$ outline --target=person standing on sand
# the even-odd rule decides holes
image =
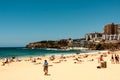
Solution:
[[[114,63],[114,57],[112,53],[111,58],[111,63],[115,64]]]
[[[115,53],[115,63],[118,64],[119,64],[119,55],[116,55]]]
[[[43,67],[44,65],[44,70],[45,74],[43,75],[47,75],[48,73],[48,64],[47,60],[44,60],[44,64]]]

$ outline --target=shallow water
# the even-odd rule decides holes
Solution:
[[[68,54],[83,53],[87,53],[92,51],[89,50],[60,50],[52,49],[54,50],[50,49],[49,50],[47,49],[26,49],[22,47],[1,47],[0,50],[0,58],[9,58],[14,56],[15,57],[30,57],[39,56],[54,55]]]

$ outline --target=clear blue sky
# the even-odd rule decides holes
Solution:
[[[45,40],[57,40],[65,38],[78,38],[85,37],[83,36],[87,33],[96,32],[103,32],[103,26],[111,22],[113,22],[117,24],[120,24],[120,0],[0,0],[0,47],[17,46],[24,46],[30,42]]]

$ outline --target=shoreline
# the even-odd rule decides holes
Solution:
[[[107,51],[101,51],[100,53],[86,54],[76,54],[66,55],[55,56],[55,58],[54,60],[50,60],[50,56],[46,56],[31,58],[20,58],[21,61],[16,61],[16,59],[14,59],[15,61],[10,63],[3,66],[1,66],[2,62],[1,61],[5,61],[4,60],[0,60],[0,72],[1,78],[3,80],[9,80],[7,79],[14,80],[49,80],[65,80],[63,79],[70,80],[102,80],[120,80],[119,73],[120,75],[119,66],[120,68],[120,64],[112,64],[110,60],[112,54],[116,54],[120,55],[120,51],[109,52],[111,53],[109,55]],[[107,63],[107,67],[105,68],[97,69],[97,66],[99,66],[98,59],[101,54],[104,55],[104,59]],[[44,60],[47,60],[49,64],[48,73],[50,75],[46,76],[45,77],[43,70],[43,66]],[[33,61],[36,60],[35,62]],[[62,56],[62,58],[60,57]]]
[[[7,58],[9,59],[13,57],[20,59],[21,58],[29,58],[33,57],[31,58],[41,57],[50,56],[48,57],[55,55],[53,56],[57,56],[66,55],[66,56],[80,54],[95,54],[107,52],[110,50],[89,50],[88,52],[84,52],[76,53],[78,52],[74,53],[75,52],[71,53],[64,53],[60,52],[62,53],[58,53],[54,54],[56,53],[51,53],[43,55],[32,55],[20,56],[16,56],[6,57],[0,58],[0,60]]]
[[[26,61],[24,60],[29,61],[35,59],[37,60],[37,58],[41,58],[41,60],[45,59],[43,60],[47,59],[48,61],[50,57],[53,56],[57,58],[60,58],[62,54],[63,55],[65,56],[63,57],[68,57],[82,55],[100,55],[106,53],[110,52],[108,51],[110,50],[98,50],[100,51],[95,51],[84,53],[79,53],[78,55],[78,53],[64,54],[65,53],[57,54],[50,54],[42,56],[27,56],[15,57],[14,61],[15,59],[15,62],[18,60],[24,61],[22,60]],[[0,59],[0,62],[4,62],[6,59],[11,60],[13,58],[11,57],[9,58],[4,58]]]

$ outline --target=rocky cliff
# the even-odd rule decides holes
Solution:
[[[30,43],[25,46],[27,48],[58,48],[59,49],[67,47],[69,42],[66,40],[52,41],[48,40],[50,41],[42,41]]]

